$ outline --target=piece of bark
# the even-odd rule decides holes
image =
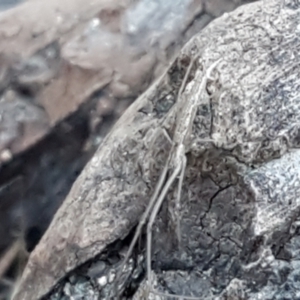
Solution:
[[[279,271],[277,258],[284,257],[284,253],[276,244],[278,240],[285,248],[289,245],[283,235],[292,238],[291,225],[297,218],[300,205],[298,199],[300,181],[298,172],[299,156],[299,138],[299,51],[300,44],[298,39],[300,10],[296,2],[268,1],[245,6],[212,22],[205,30],[190,41],[167,73],[163,76],[125,112],[72,187],[71,191],[39,244],[31,256],[14,299],[34,300],[46,295],[61,278],[80,265],[100,254],[111,243],[126,236],[138,221],[150,198],[170,149],[170,142],[161,128],[167,129],[171,136],[179,106],[174,103],[190,57],[199,53],[204,70],[220,57],[221,62],[217,72],[218,77],[208,85],[206,91],[199,100],[198,112],[194,121],[182,200],[183,209],[182,216],[183,247],[188,259],[182,262],[197,272],[188,274],[174,268],[166,272],[158,266],[172,264],[172,260],[182,258],[179,248],[172,252],[177,237],[170,235],[165,215],[158,218],[154,243],[156,250],[153,260],[158,275],[168,289],[178,293],[182,292],[199,293],[205,300],[212,296],[227,299],[245,285],[245,291],[251,299],[259,299],[259,294],[253,286],[257,285],[266,295],[271,286],[280,289],[280,284],[268,285],[268,279]],[[190,84],[200,83],[202,75],[200,66]],[[167,198],[171,203],[177,189],[170,191]],[[201,280],[201,284],[190,285],[186,282]],[[203,137],[212,139],[212,143],[203,143]],[[279,209],[287,206],[286,201],[291,204],[288,210]],[[238,284],[234,277],[241,278],[243,284]]]

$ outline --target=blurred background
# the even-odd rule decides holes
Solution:
[[[22,2],[24,0],[0,0],[0,10],[5,10],[13,7]]]

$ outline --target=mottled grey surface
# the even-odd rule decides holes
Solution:
[[[299,146],[300,86],[299,75],[300,31],[299,26],[300,6],[297,1],[272,1],[245,6],[216,20],[189,42],[167,73],[129,108],[116,125],[78,179],[42,240],[33,253],[23,276],[22,288],[14,299],[32,299],[36,290],[33,285],[39,285],[44,290],[65,273],[79,267],[60,283],[50,297],[44,297],[51,300],[80,298],[87,299],[112,299],[115,291],[113,276],[120,264],[131,238],[124,239],[139,219],[148,202],[170,150],[170,143],[162,127],[172,136],[182,99],[189,101],[196,96],[199,102],[187,155],[188,160],[181,200],[180,218],[182,242],[178,245],[174,208],[177,186],[168,193],[153,231],[152,269],[155,274],[155,288],[160,291],[179,295],[196,296],[200,299],[252,299],[300,299],[299,260],[299,233],[300,153]],[[124,299],[174,299],[170,297],[149,295],[144,279],[143,262],[143,238],[141,246],[137,247],[118,283]],[[176,97],[191,55],[200,57],[185,89],[183,98]],[[203,78],[203,71],[220,57],[220,62],[202,94],[192,94]],[[204,143],[203,138],[212,140]]]

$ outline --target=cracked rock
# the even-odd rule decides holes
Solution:
[[[23,275],[15,300],[47,299],[58,300],[68,296],[70,276],[74,276],[84,287],[90,284],[91,293],[99,293],[99,299],[112,299],[118,295],[123,299],[173,299],[177,296],[205,299],[299,299],[299,200],[300,184],[299,165],[300,161],[299,132],[300,101],[299,96],[299,30],[300,7],[298,2],[273,0],[267,3],[263,1],[242,7],[214,21],[187,44],[165,74],[125,112],[79,177],[42,239],[33,252]],[[178,212],[177,194],[180,189],[176,180],[167,192],[152,231],[151,252],[145,252],[145,232],[141,233],[141,240],[121,271],[122,262],[136,225],[150,200],[165,164],[172,157],[174,131],[184,128],[179,133],[186,134],[183,116],[188,119],[191,114],[181,114],[194,100],[197,104],[188,135],[183,137],[187,161]],[[105,271],[98,279],[97,287],[87,275],[91,266],[105,260]],[[182,94],[178,95],[190,62],[196,54],[200,55],[192,67]],[[219,63],[214,69],[203,90],[199,90],[207,69],[219,59]],[[110,271],[122,274],[110,284],[107,278]],[[177,166],[176,161],[168,167],[167,178]],[[146,270],[145,258],[150,260],[152,270]],[[162,99],[168,99],[167,105],[162,105]],[[146,271],[154,275],[148,279]],[[177,229],[179,223],[180,236]]]

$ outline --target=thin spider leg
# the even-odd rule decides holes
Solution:
[[[149,221],[147,225],[147,248],[146,252],[147,260],[147,277],[148,283],[150,286],[150,290],[152,289],[151,270],[151,252],[152,232],[152,228],[155,220],[162,204],[165,197],[171,186],[176,179],[180,172],[182,167],[182,162],[179,162],[175,169],[166,183],[160,195],[155,204],[149,219]]]
[[[130,244],[129,248],[123,261],[121,265],[119,274],[116,281],[117,283],[119,278],[120,277],[123,270],[130,257],[138,239],[141,233],[143,227],[156,201],[160,191],[162,187],[166,177],[168,168],[168,160],[159,178],[159,180],[155,188],[155,190],[145,211],[142,216],[136,229],[135,234]]]
[[[170,144],[170,145],[174,146],[174,142],[172,140],[170,136],[165,128],[163,128],[162,131],[165,136],[169,142]]]
[[[143,215],[139,223],[126,255],[122,264],[121,264],[119,276],[117,276],[117,278],[116,282],[118,282],[118,278],[121,274],[125,265],[129,259],[135,246],[138,239],[141,233],[142,228],[146,222],[147,219],[152,209],[152,208],[156,202],[157,198],[165,180],[169,164],[169,158],[159,179],[158,183],[155,189],[155,191],[151,198],[146,210]],[[191,71],[191,69],[197,57],[196,57],[191,60],[180,87],[179,92],[177,98],[179,98],[182,93],[183,90],[187,81],[187,79]],[[173,144],[173,143],[165,129],[164,132],[170,142]]]
[[[167,186],[169,181],[168,181],[163,190],[161,195],[160,195],[158,201],[157,198],[159,193],[162,187],[162,185],[166,177],[166,175],[168,168],[169,162],[169,158],[168,161],[163,171],[163,176],[161,176],[158,184],[154,194],[151,199],[146,211],[142,218],[142,219],[139,224],[137,231],[139,231],[139,233],[134,236],[134,243],[135,245],[137,239],[140,234],[142,226],[144,225],[148,216],[151,211],[154,204],[155,204],[154,208],[154,212],[156,206],[159,206],[158,209],[159,210],[165,196],[165,195],[161,198],[162,195],[167,193],[168,189],[165,191],[166,186]],[[176,104],[178,101],[178,99],[182,93],[194,63],[198,57],[199,56],[197,56],[190,61],[189,65],[182,82],[177,96],[177,99]],[[147,261],[150,256],[150,270],[151,268],[151,254],[149,257],[148,248],[149,248],[148,243],[149,245],[148,232],[147,234]],[[134,245],[132,246],[133,242],[132,242],[129,249],[132,252]],[[177,174],[174,178],[170,184],[171,185],[174,181],[176,178]],[[165,130],[164,132],[168,138],[169,136],[168,134]],[[174,173],[173,173],[170,179],[173,177]],[[160,202],[160,206],[156,204]],[[170,140],[173,145],[173,142],[170,138]],[[147,231],[148,229],[149,224],[148,222]],[[152,210],[151,217],[153,213],[153,211]],[[150,239],[150,245],[151,243],[151,237]],[[151,250],[151,244],[150,246],[150,252]],[[126,257],[128,256],[127,261],[129,257],[127,254]],[[149,265],[148,261],[146,265]],[[147,274],[148,274],[149,277],[149,271]],[[172,153],[172,149],[171,152],[169,153]],[[177,169],[176,167],[175,172]],[[179,171],[177,172],[180,172],[180,168]],[[156,214],[157,216],[157,211]],[[152,222],[153,223],[154,219]]]
[[[178,100],[179,98],[182,94],[188,79],[189,74],[190,76],[191,70],[196,60],[197,58],[198,60],[199,56],[195,56],[197,57],[192,58],[189,64],[187,71],[186,70],[185,75],[182,82],[180,86],[179,93],[178,91],[176,103],[178,103]]]
[[[152,209],[152,208],[156,201],[163,184],[165,180],[168,168],[169,162],[169,158],[166,164],[160,177],[156,187],[154,193],[151,198],[146,210],[143,215],[139,223],[134,236],[133,240],[132,240],[127,253],[123,262],[120,269],[122,273],[122,271],[129,258],[130,257],[138,239],[141,233],[142,228],[146,222],[147,219]],[[187,81],[187,79],[191,71],[192,65],[193,67],[195,60],[199,57],[194,57],[190,62],[188,68],[186,72],[183,80],[181,84],[177,98],[181,95]],[[170,137],[167,131],[163,127],[163,132],[164,134],[167,138],[170,143],[170,144],[174,146],[174,143]]]
[[[185,153],[179,150],[184,146],[184,142],[182,141],[178,143],[177,154],[175,158],[177,161],[177,165],[170,178],[169,178],[152,210],[147,227],[147,249],[146,253],[147,257],[147,278],[150,291],[151,291],[156,295],[156,291],[152,288],[151,264],[152,228],[161,206],[166,195],[171,186],[182,169],[184,164],[183,157],[185,157]],[[199,91],[203,91],[207,82],[207,78],[209,78],[213,70],[216,66],[221,60],[221,58],[212,64],[208,69],[200,84]],[[179,298],[179,299],[183,297],[187,299],[194,299],[198,300],[202,298],[196,297],[187,297],[180,295],[169,295],[172,297]],[[182,140],[182,135],[185,139],[187,132],[186,128],[184,132],[178,131],[177,134],[180,134],[180,140]],[[188,127],[192,126],[192,122],[194,121],[194,117],[191,117],[188,119],[189,125]],[[184,88],[182,83],[178,97],[180,97]],[[193,59],[188,69],[189,73],[192,65],[194,61]],[[195,109],[195,104],[190,106],[190,109]],[[187,75],[186,73],[183,81],[187,81]],[[184,117],[184,115],[180,115],[180,117]],[[188,115],[188,110],[185,115]],[[167,294],[162,294],[165,296]],[[177,140],[174,141],[177,142]]]
[[[187,296],[172,294],[166,293],[162,293],[155,290],[152,285],[151,267],[151,263],[152,257],[151,259],[152,237],[152,227],[160,209],[164,199],[171,186],[174,182],[179,174],[180,172],[179,184],[178,197],[180,202],[180,198],[185,171],[187,162],[186,156],[183,155],[181,163],[179,163],[168,180],[163,189],[152,211],[147,227],[147,279],[149,288],[149,292],[158,295],[166,297],[171,297],[179,299],[194,300],[201,300],[201,297]]]
[[[177,220],[176,229],[178,241],[179,247],[181,244],[181,238],[180,219],[180,210],[181,206],[180,201],[181,201],[181,197],[183,182],[185,174],[187,162],[187,159],[185,155],[184,155],[182,159],[182,167],[181,172],[178,183],[178,188],[176,200],[175,209],[176,215],[175,213]]]

